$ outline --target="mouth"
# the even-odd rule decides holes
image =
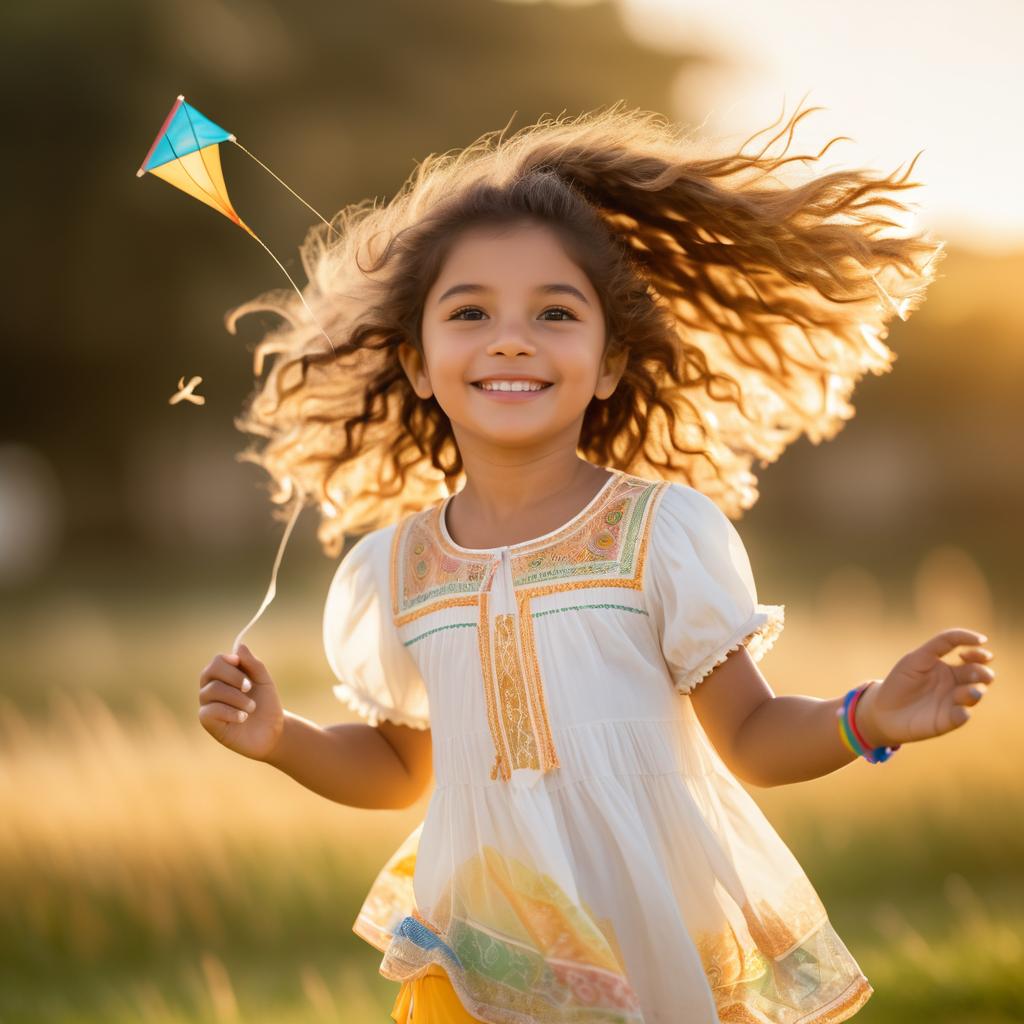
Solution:
[[[485,381],[471,381],[473,387],[489,393],[510,394],[536,393],[553,386],[551,382],[528,380],[513,381],[503,386],[500,382]]]

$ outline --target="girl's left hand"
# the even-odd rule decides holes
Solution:
[[[857,725],[867,742],[877,746],[888,746],[931,738],[963,726],[970,718],[968,707],[978,703],[995,677],[995,672],[984,663],[993,657],[992,652],[977,645],[985,640],[984,634],[967,629],[949,629],[938,634],[900,659],[882,682],[870,686],[859,702],[856,711]],[[951,665],[941,660],[942,656],[962,646],[967,648],[960,653],[961,664]]]

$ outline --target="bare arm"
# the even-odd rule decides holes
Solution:
[[[283,708],[273,678],[265,665],[242,643],[235,653],[218,655],[200,672],[199,713],[201,725],[223,745],[242,755],[271,764],[316,793],[338,803],[366,809],[402,809],[416,802],[432,780],[432,742],[430,729],[417,729],[383,720],[376,726],[363,723],[345,723],[323,727]]]
[[[368,809],[403,809],[415,803],[429,782],[430,730],[417,730],[383,721],[379,727],[361,723],[342,723],[323,727],[290,711],[285,711],[283,728],[275,746],[263,760],[284,772],[309,789],[337,803]],[[421,735],[411,738],[411,747],[390,742],[395,730]],[[424,780],[424,752],[428,767]]]
[[[836,712],[843,704],[845,695],[829,699],[800,696],[775,696],[745,647],[738,648],[691,692],[694,707],[709,737],[735,775],[757,786],[770,787],[821,777],[859,758],[841,740]],[[977,704],[995,678],[991,651],[978,645],[988,638],[974,630],[955,627],[941,631],[899,659],[883,680],[874,680],[861,697],[854,712],[856,728],[869,748],[892,746],[933,738],[962,727],[970,718],[970,708]],[[941,659],[959,648],[960,664],[952,664]]]
[[[830,773],[857,759],[840,738],[836,709],[842,706],[843,698],[823,699],[807,696],[776,696],[746,648],[741,646],[692,690],[691,699],[702,726],[731,771],[740,779],[752,785],[766,788],[816,778]]]

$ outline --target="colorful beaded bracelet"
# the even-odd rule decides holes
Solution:
[[[855,711],[861,697],[868,687],[878,681],[872,680],[849,691],[845,696],[842,706],[836,709],[836,714],[839,721],[839,730],[842,741],[851,752],[858,756],[862,756],[870,763],[880,763],[888,759],[902,745],[882,746],[872,749],[864,740],[855,723]]]

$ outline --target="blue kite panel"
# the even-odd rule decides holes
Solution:
[[[154,147],[150,157],[143,166],[143,170],[147,171],[209,145],[225,141],[231,139],[231,133],[227,132],[185,101],[181,101],[170,122]]]

